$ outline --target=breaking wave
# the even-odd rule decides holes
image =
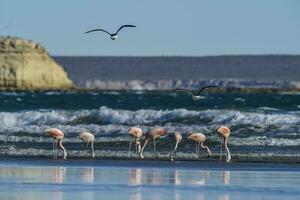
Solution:
[[[300,111],[283,111],[266,107],[259,108],[255,111],[241,111],[225,109],[210,109],[197,111],[184,109],[159,110],[147,109],[131,110],[113,109],[106,107],[100,107],[99,109],[83,110],[41,110],[13,112],[0,112],[0,154],[6,155],[25,156],[51,156],[52,140],[43,130],[50,127],[57,127],[64,131],[65,135],[64,142],[69,152],[70,156],[79,157],[84,155],[81,150],[82,143],[78,137],[78,134],[83,131],[89,131],[95,134],[96,138],[96,154],[100,157],[126,157],[127,154],[129,138],[127,134],[128,128],[132,126],[140,126],[144,132],[155,126],[160,126],[166,128],[169,133],[176,131],[182,132],[184,138],[180,146],[179,153],[184,159],[193,158],[194,143],[186,139],[186,134],[193,132],[204,132],[207,136],[207,144],[211,147],[213,151],[218,151],[220,139],[216,133],[216,128],[221,125],[226,125],[231,127],[232,132],[230,136],[229,144],[236,155],[248,155],[251,147],[257,150],[257,156],[260,152],[266,154],[271,152],[277,155],[283,155],[281,149],[274,151],[274,147],[287,149],[286,154],[296,155],[300,144]],[[158,143],[158,149],[162,152],[161,156],[167,157],[171,143],[168,138],[160,140],[161,146]]]
[[[167,123],[180,123],[187,124],[196,122],[203,123],[210,123],[234,125],[245,124],[251,124],[259,126],[270,125],[287,125],[300,123],[300,112],[280,113],[269,113],[253,112],[230,110],[213,110],[193,111],[185,109],[161,110],[142,109],[136,111],[112,109],[105,107],[100,107],[102,108],[90,110],[78,110],[74,111],[64,110],[46,110],[32,111],[10,112],[0,112],[0,123],[2,124],[2,128],[5,127],[28,126],[33,125],[47,125],[51,126],[60,124],[61,125],[93,124],[109,124],[132,125],[163,125]],[[278,111],[278,109],[262,108],[262,110],[273,111]]]

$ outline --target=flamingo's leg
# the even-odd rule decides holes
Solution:
[[[196,141],[196,158],[198,154],[198,143]]]
[[[220,163],[222,160],[222,152],[223,140],[221,138],[220,151]]]
[[[136,138],[136,156],[138,157],[139,154],[141,149],[141,145],[139,139],[140,138]]]
[[[53,137],[53,157],[55,160],[55,139]]]
[[[198,142],[198,158],[200,158],[200,142]]]
[[[156,157],[156,145],[155,138],[153,138],[154,150],[153,155],[154,153],[154,157]]]
[[[57,148],[58,143],[58,139],[56,139],[55,146],[56,151],[55,152],[55,159],[57,159],[58,155],[58,146]]]
[[[136,154],[138,154],[138,144],[136,142],[135,149]]]
[[[129,148],[128,153],[128,157],[130,157],[131,156],[130,151],[131,153],[132,140],[132,138],[130,138]]]
[[[87,157],[89,153],[89,142],[87,142],[87,146],[86,155]]]
[[[140,154],[141,150],[141,142],[139,138],[137,138],[136,142],[138,147],[137,156]]]

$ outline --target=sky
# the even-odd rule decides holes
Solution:
[[[300,1],[296,0],[228,0],[224,1],[216,0],[117,0],[51,0],[47,1],[35,0],[0,0],[0,35],[10,35],[32,40],[41,43],[53,55],[84,56],[189,56],[275,54],[300,54]],[[103,28],[113,32],[122,24],[135,24],[137,28],[128,28],[120,33],[118,40],[112,41],[105,33],[99,32],[84,35],[84,31],[95,28]]]

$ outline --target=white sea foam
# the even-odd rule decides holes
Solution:
[[[236,101],[245,102],[246,100],[242,98],[238,98],[240,97],[233,99]]]
[[[280,109],[271,107],[264,106],[266,107],[258,107],[258,109],[269,111],[280,111]]]
[[[70,125],[70,127],[78,125],[99,125],[103,124],[128,125],[163,125],[168,123],[184,121],[185,125],[187,123],[209,124],[222,125],[234,125],[251,124],[257,126],[263,127],[272,125],[276,126],[293,125],[300,123],[300,116],[299,112],[278,113],[247,112],[232,110],[214,110],[192,111],[184,109],[162,110],[157,110],[143,109],[135,111],[125,110],[118,110],[105,107],[102,107],[96,110],[79,110],[75,111],[59,110],[24,111],[18,112],[0,112],[0,131],[6,129],[19,127],[23,128],[29,126],[39,126],[43,127],[64,125]]]

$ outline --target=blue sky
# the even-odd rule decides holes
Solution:
[[[148,56],[161,55],[187,55],[196,56],[219,55],[262,54],[300,54],[300,0],[251,0],[247,1],[239,0],[228,0],[224,1],[214,0],[147,0],[51,0],[47,1],[35,0],[0,0],[0,28],[0,35],[11,35],[33,40],[45,46],[52,55],[121,55],[125,56],[144,55]],[[121,33],[118,40],[112,41],[105,34],[100,32],[88,35],[82,34],[91,28],[101,27],[111,31],[116,30],[118,26],[123,24],[135,24],[137,28],[128,29]]]

